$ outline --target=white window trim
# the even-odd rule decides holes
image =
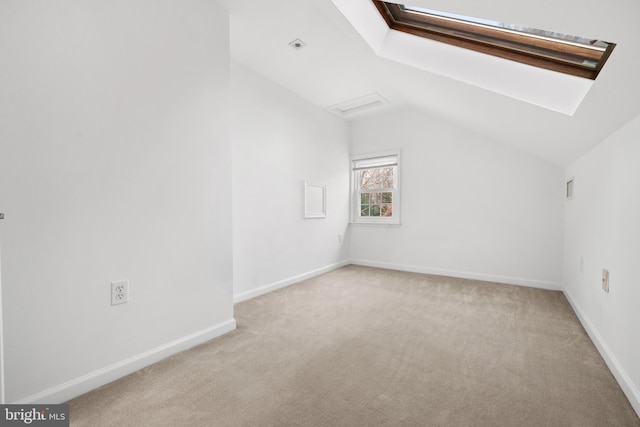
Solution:
[[[350,225],[367,225],[400,226],[400,221],[401,193],[400,180],[401,160],[400,149],[351,156],[350,167]],[[359,194],[358,184],[353,169],[353,163],[358,160],[371,159],[379,157],[389,157],[395,155],[397,165],[395,177],[395,189],[393,189],[393,215],[391,218],[387,217],[360,217],[359,212],[360,206],[359,197],[355,197]]]

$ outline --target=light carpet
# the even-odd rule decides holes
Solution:
[[[239,329],[213,341],[177,355],[70,401],[70,417],[72,426],[495,426],[640,426],[640,421],[561,292],[356,266],[348,266],[234,306]]]

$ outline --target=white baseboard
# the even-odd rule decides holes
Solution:
[[[351,260],[351,264],[365,266],[410,272],[445,276],[468,279],[515,285],[539,288],[543,289],[560,291],[562,288],[560,283],[529,279],[470,272],[464,272],[452,270],[398,264],[364,260]]]
[[[109,383],[173,355],[208,341],[236,329],[236,321],[232,318],[222,323],[175,340],[163,345],[87,374],[20,400],[12,403],[19,404],[33,404],[42,403],[53,404],[62,403]]]
[[[251,290],[234,295],[234,303],[238,303],[276,290],[299,282],[328,272],[350,264],[349,260],[346,260],[323,267],[289,278],[273,283],[261,286]]]
[[[584,328],[612,373],[634,409],[636,413],[640,416],[640,390],[633,382],[613,352],[609,347],[577,301],[566,288],[563,292]]]

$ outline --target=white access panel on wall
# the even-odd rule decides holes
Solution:
[[[313,183],[306,181],[304,183],[304,219],[315,218],[326,218],[326,185],[324,184]]]

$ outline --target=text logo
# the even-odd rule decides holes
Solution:
[[[59,405],[0,405],[0,426],[26,426],[49,427],[69,427],[69,405],[61,404]]]

